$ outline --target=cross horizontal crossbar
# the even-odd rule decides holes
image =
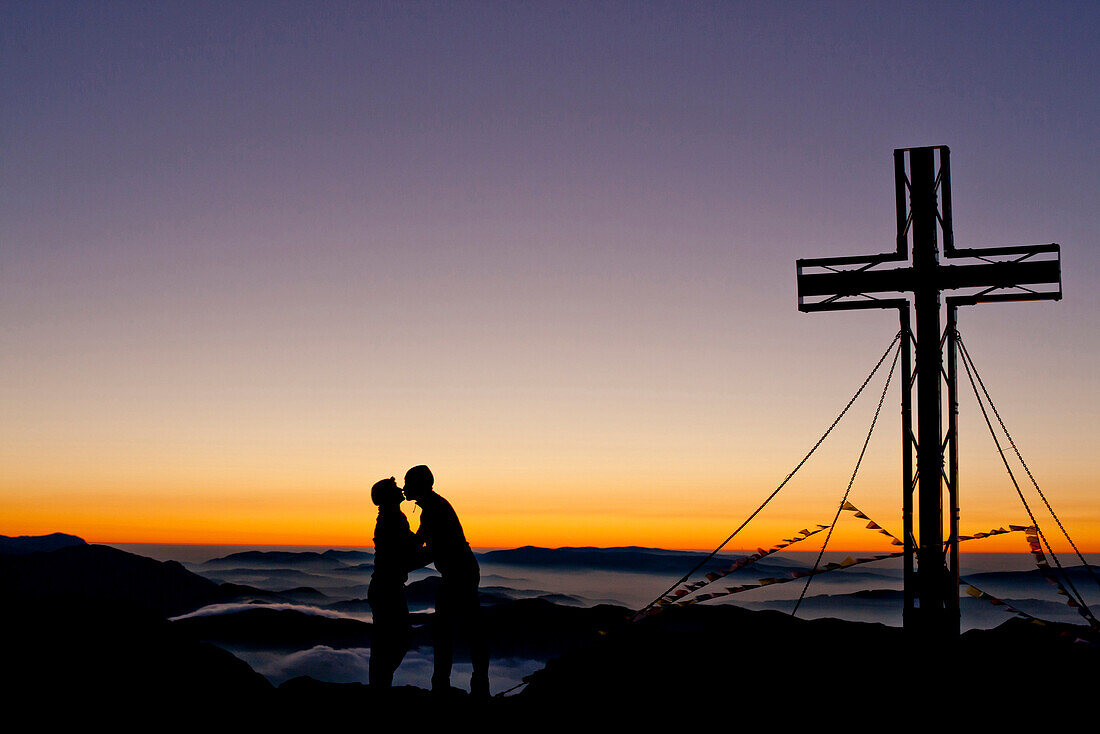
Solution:
[[[980,258],[980,262],[960,265],[944,264],[918,270],[912,266],[883,269],[873,269],[883,263],[898,259],[894,253],[863,257],[803,259],[797,261],[799,308],[803,312],[898,307],[905,300],[876,298],[875,293],[913,293],[919,288],[933,287],[940,291],[970,288],[987,289],[981,293],[958,296],[960,302],[971,303],[994,301],[1057,300],[1061,299],[1060,253],[1058,244],[952,250],[948,257],[961,258]],[[993,261],[991,257],[1013,257],[1009,260]],[[1006,294],[1005,289],[1021,289]]]

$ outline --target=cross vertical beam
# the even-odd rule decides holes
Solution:
[[[1056,244],[957,249],[953,239],[949,149],[945,145],[894,150],[897,235],[895,251],[872,255],[797,260],[799,309],[805,312],[879,308],[898,309],[902,341],[902,510],[905,584],[903,618],[905,626],[927,641],[948,640],[959,633],[958,572],[959,498],[957,375],[956,363],[957,306],[991,302],[1061,299],[1060,247]],[[946,376],[949,422],[946,442],[942,430],[942,385]],[[962,292],[947,298],[947,333],[941,332],[941,293],[946,290]],[[943,489],[946,483],[949,500],[948,538],[944,540]],[[976,264],[940,264],[940,242],[947,262],[975,258]],[[910,330],[910,299],[902,295],[882,297],[886,294],[911,294],[916,334]],[[917,392],[915,435],[912,426],[912,388]],[[918,534],[913,533],[915,491],[917,495]],[[910,346],[915,340],[915,376],[913,380]],[[947,371],[944,375],[943,340],[948,346]],[[909,259],[911,241],[911,265],[896,267],[888,266]],[[916,452],[916,472],[913,466],[914,447]]]
[[[939,265],[937,227],[937,181],[935,177],[934,150],[929,147],[910,151],[910,216],[913,246],[912,259],[914,306],[916,321],[917,421],[917,460],[919,527],[919,544],[917,550],[917,587],[919,627],[933,632],[946,628],[944,588],[946,583],[942,515],[941,477],[944,470],[942,445],[941,392],[942,353],[941,349],[940,294],[937,273]]]

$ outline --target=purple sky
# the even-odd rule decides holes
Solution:
[[[64,486],[93,502],[103,485],[149,487],[150,477],[178,476],[172,486],[268,474],[259,484],[315,477],[342,487],[428,459],[462,485],[484,487],[484,511],[512,501],[508,489],[528,481],[566,487],[599,512],[598,484],[615,507],[644,476],[655,507],[676,503],[685,482],[712,488],[696,498],[699,512],[752,506],[796,462],[862,379],[897,327],[892,312],[801,315],[796,308],[794,259],[893,249],[892,149],[944,143],[952,148],[956,242],[961,246],[1061,242],[1065,299],[1060,303],[990,305],[965,311],[961,329],[1022,444],[1032,447],[1082,523],[1100,523],[1100,511],[1082,488],[1100,469],[1094,448],[1100,440],[1098,155],[1098,6],[1094,3],[275,3],[6,3],[0,8],[0,429],[0,493],[29,500]]]

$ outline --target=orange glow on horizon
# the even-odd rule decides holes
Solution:
[[[364,476],[374,476],[377,471],[332,463],[324,474],[311,470],[319,461],[304,469],[289,466],[253,474],[248,465],[226,473],[213,468],[157,477],[151,467],[129,475],[100,468],[99,473],[70,470],[10,471],[0,479],[0,535],[74,534],[91,542],[222,545],[370,547],[375,515]],[[473,470],[458,464],[435,467],[438,491],[455,506],[472,546],[480,548],[610,546],[635,546],[710,551],[727,538],[774,488],[775,477],[747,461],[736,484],[718,467],[660,467],[639,477],[589,465],[580,480],[567,468]],[[837,478],[851,470],[839,465],[814,468],[792,484],[723,549],[729,553],[769,548],[804,529],[831,522],[836,509]],[[962,535],[1031,522],[1017,501],[1003,491],[1003,481],[973,476],[967,484],[961,527]],[[1067,475],[1049,495],[1082,553],[1100,553],[1100,524],[1088,481]],[[852,502],[893,535],[901,537],[896,473],[887,456],[879,467],[869,466],[851,496]],[[865,528],[866,522],[844,512],[830,540],[828,550],[881,553],[899,550],[887,537]],[[962,552],[1027,552],[1021,533],[963,542]],[[1038,520],[1058,553],[1072,552],[1052,520],[1041,515]],[[817,551],[825,538],[824,532],[793,546],[790,550]],[[420,514],[411,502],[403,507],[415,529]]]
[[[314,508],[310,515],[289,514],[277,506],[266,510],[244,503],[228,513],[224,504],[216,514],[177,507],[168,512],[149,513],[146,508],[114,507],[112,512],[85,508],[41,508],[18,519],[8,512],[3,535],[41,535],[59,531],[76,535],[90,542],[207,545],[339,547],[371,547],[374,518],[373,508],[359,502],[347,508]],[[511,514],[476,511],[466,512],[455,502],[471,545],[477,548],[616,546],[656,547],[677,550],[711,551],[739,525],[741,518],[700,516],[667,517],[639,514],[610,519],[606,513],[579,515],[543,511]],[[816,528],[817,523],[800,524],[788,518],[759,518],[723,548],[723,552],[751,552],[797,536],[799,530]],[[866,521],[853,519],[851,513],[843,513],[827,545],[829,551],[887,553],[901,550],[888,537],[865,527]],[[1028,552],[1021,532],[961,542],[962,553]],[[1100,553],[1100,538],[1076,532],[1073,538],[1083,553]],[[788,547],[792,551],[819,551],[828,530]],[[983,525],[964,523],[963,535],[1021,523],[990,522]],[[1072,552],[1065,538],[1045,530],[1057,553]],[[419,521],[419,512],[410,502],[403,506],[414,529]],[[900,522],[874,517],[893,534],[900,536]]]

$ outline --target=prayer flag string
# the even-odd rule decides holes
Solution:
[[[1057,594],[1066,597],[1066,604],[1078,612],[1094,630],[1100,631],[1100,623],[1090,614],[1088,610],[1076,601],[1067,591],[1065,587],[1047,560],[1043,552],[1038,535],[1038,529],[1034,526],[1026,528],[1025,538],[1030,551],[1041,574],[1047,582],[1057,587]]]
[[[817,525],[814,530],[807,528],[775,545],[769,549],[760,548],[753,554],[739,558],[731,565],[723,570],[706,573],[703,580],[685,584],[660,598],[656,603],[657,607],[667,605],[704,587],[711,583],[750,566],[763,558],[767,557],[820,532],[828,527],[827,525]]]
[[[787,583],[810,576],[902,556],[902,551],[859,558],[849,556],[840,562],[831,562],[813,571],[792,571],[783,577],[771,577],[758,579],[756,583],[727,587],[723,590],[696,595],[691,598],[685,598],[725,576],[748,567],[760,560],[824,530],[830,526],[818,524],[814,529],[805,529],[769,549],[760,548],[752,555],[737,559],[730,567],[721,571],[707,573],[703,580],[684,585],[660,598],[643,616],[647,616],[669,606],[686,606],[708,600],[777,584]],[[840,510],[853,513],[854,517],[868,521],[865,528],[890,537],[892,545],[901,546],[905,543],[873,520],[852,503],[846,500]],[[959,536],[959,541],[978,539],[1012,532],[1035,531],[1032,526],[1009,525],[1008,530],[1003,527],[971,535]],[[1047,578],[1061,589],[1060,593],[1068,597],[1070,605],[1080,610],[1054,577],[1051,571]],[[1043,555],[1036,538],[1034,543],[1029,539],[1033,554],[1038,551],[1037,564]]]

